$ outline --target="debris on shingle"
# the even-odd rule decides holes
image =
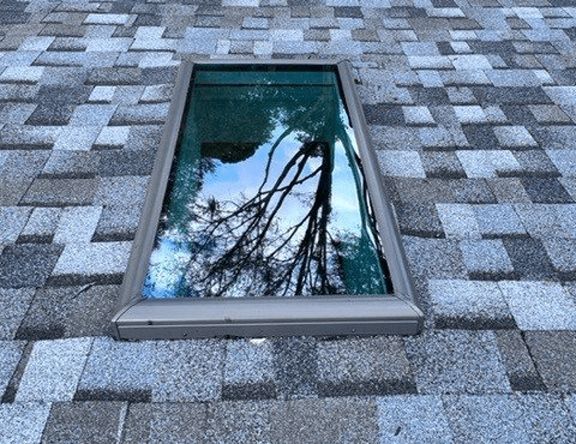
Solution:
[[[424,396],[403,395],[377,398],[379,434],[380,442],[452,442],[452,432],[446,419],[442,399],[438,396]]]
[[[510,392],[510,388],[503,364],[499,354],[494,333],[487,331],[477,332],[448,330],[428,333],[406,339],[406,348],[409,359],[416,376],[416,381],[419,393],[426,394],[460,393],[481,394]]]
[[[430,280],[428,286],[430,295],[434,324],[437,328],[486,329],[513,328],[515,324],[505,300],[497,284],[493,282],[488,282],[461,280]]]
[[[36,342],[33,349],[16,395],[16,401],[68,401],[72,400],[88,355],[92,341],[90,338],[76,338],[71,339]]]

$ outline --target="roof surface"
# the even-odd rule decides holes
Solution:
[[[573,0],[249,0],[115,1],[0,1],[0,397],[0,443],[55,442],[248,442],[576,442],[576,120],[576,11]],[[177,65],[182,57],[313,57],[352,60],[385,182],[393,200],[427,325],[419,337],[309,338],[120,343],[109,338],[109,323],[126,263],[171,95]]]

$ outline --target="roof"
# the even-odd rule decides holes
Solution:
[[[134,1],[2,1],[0,5],[0,305],[0,442],[188,442],[202,436],[208,441],[329,442],[479,442],[504,439],[513,442],[573,442],[576,435],[576,92],[576,11],[571,0],[230,0]],[[197,57],[315,57],[351,60],[386,184],[393,202],[426,321],[425,333],[416,337],[326,338],[298,337],[258,340],[115,342],[109,337],[109,322],[122,279],[180,59]]]

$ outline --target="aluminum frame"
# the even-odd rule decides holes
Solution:
[[[177,75],[174,92],[152,174],[139,224],[121,289],[118,309],[112,320],[114,336],[119,339],[168,339],[224,336],[253,337],[297,335],[363,335],[396,334],[408,335],[420,333],[424,316],[414,302],[414,289],[393,211],[385,193],[375,154],[371,147],[368,130],[360,101],[356,92],[349,62],[338,62],[318,60],[208,60],[197,62],[183,61]],[[141,292],[154,242],[176,148],[182,129],[182,124],[193,72],[195,65],[230,65],[249,66],[254,64],[281,66],[327,66],[335,69],[341,86],[342,98],[349,113],[357,143],[370,199],[377,223],[378,230],[394,293],[381,296],[335,296],[282,298],[268,297],[240,299],[201,299],[183,298],[162,300],[142,298]]]

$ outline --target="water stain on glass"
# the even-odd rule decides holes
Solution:
[[[390,291],[384,260],[350,121],[341,96],[336,72],[329,69],[250,68],[208,67],[196,69],[177,151],[142,295],[147,298],[206,297],[306,296],[325,295],[381,295]]]

